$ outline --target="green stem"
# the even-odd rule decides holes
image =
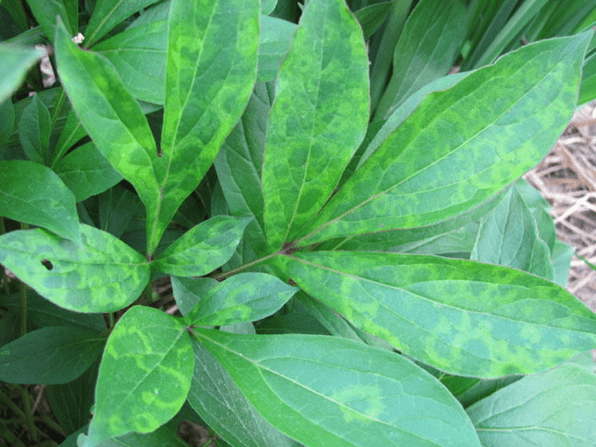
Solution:
[[[33,441],[37,441],[38,439],[37,427],[35,425],[33,415],[31,411],[31,397],[28,391],[25,387],[19,387],[21,392],[22,399],[24,408],[25,417],[31,438]]]

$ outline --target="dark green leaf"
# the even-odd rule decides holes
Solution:
[[[54,167],[54,171],[74,194],[77,202],[83,201],[89,197],[103,192],[118,183],[123,178],[107,161],[94,144],[90,142],[83,145],[77,148],[58,161]]]
[[[75,31],[77,28],[72,26],[69,22],[69,17],[66,12],[64,4],[61,0],[26,0],[36,20],[43,30],[46,36],[50,41],[54,39],[57,20],[57,15],[65,25],[68,31],[72,34],[76,34]]]
[[[34,384],[59,384],[71,382],[82,374],[99,356],[106,338],[96,332],[75,327],[45,327],[29,333],[12,342],[0,347],[0,380],[9,383]]]
[[[248,218],[237,218],[229,216],[215,216],[194,227],[160,253],[154,262],[154,269],[161,272],[181,277],[202,276],[216,269],[230,259],[240,241],[244,229],[249,222]]]
[[[30,160],[40,164],[46,164],[49,159],[49,144],[51,128],[49,111],[39,99],[38,95],[34,95],[32,100],[28,106],[24,109],[19,122],[19,138],[23,151]]]
[[[299,235],[300,246],[335,237],[405,228],[425,226],[448,219],[486,200],[535,165],[547,152],[563,129],[574,109],[584,52],[592,34],[582,34],[574,37],[547,40],[526,46],[500,59],[496,64],[471,73],[449,90],[428,95],[416,110],[367,160],[345,184],[324,209]]]
[[[133,432],[122,436],[104,441],[97,445],[97,447],[188,447],[188,444],[177,438],[176,433],[166,426],[161,426],[151,433],[143,434]]]
[[[381,25],[386,18],[391,6],[391,2],[378,2],[380,3],[375,3],[360,9],[354,13],[359,22],[363,30],[364,39],[367,39],[371,37]]]
[[[355,326],[387,341],[403,352],[440,370],[459,375],[490,378],[511,374],[533,373],[553,366],[577,354],[593,347],[596,340],[596,316],[565,290],[546,280],[514,269],[469,261],[428,256],[370,252],[312,252],[274,258],[276,265],[304,291],[346,317]]]
[[[213,162],[223,142],[240,117],[247,103],[256,79],[257,54],[259,31],[259,2],[255,0],[239,0],[203,3],[197,0],[174,0],[171,5],[168,29],[168,52],[165,89],[166,93],[161,145],[162,156],[154,168],[160,181],[161,200],[159,210],[147,221],[152,223],[148,241],[148,253],[153,253],[164,230],[182,202],[197,186]]]
[[[258,61],[258,69],[257,82],[269,82],[276,78],[280,64],[286,55],[288,51],[292,37],[297,28],[295,24],[278,18],[266,16],[261,16],[261,31],[259,40]]]
[[[80,240],[78,224],[78,218],[75,205],[75,197],[58,176],[47,167],[33,162],[20,160],[11,160],[9,161],[0,161],[0,177],[3,181],[0,185],[0,215],[22,222],[46,228],[60,236],[76,241]]]
[[[288,53],[280,69],[276,87],[276,96],[269,119],[262,177],[265,206],[264,217],[268,241],[272,248],[278,249],[298,229],[310,220],[330,196],[338,182],[343,171],[365,135],[369,112],[368,61],[360,27],[342,0],[311,0],[306,7]]]
[[[81,242],[77,243],[60,238],[42,229],[13,231],[0,237],[0,262],[20,279],[28,284],[45,298],[62,307],[79,312],[111,312],[121,309],[134,301],[138,297],[149,281],[150,275],[149,264],[142,255],[108,233],[80,224]]]
[[[0,43],[0,59],[2,63],[0,66],[0,103],[7,99],[16,91],[23,81],[27,71],[43,57],[47,53],[43,50],[5,43]]]
[[[95,412],[89,428],[89,433],[82,443],[82,447],[96,446],[101,441],[133,431],[139,433],[148,433],[155,430],[173,417],[181,408],[189,391],[194,367],[194,357],[188,332],[174,317],[154,308],[135,306],[128,310],[116,325],[107,342],[100,367],[96,391]]]
[[[594,373],[576,365],[567,364],[539,375],[528,376],[498,391],[467,409],[469,415],[475,426],[483,446],[488,447],[514,446],[519,447],[541,446],[558,447],[592,447],[596,436],[596,377]]]
[[[192,344],[194,349],[195,357],[195,368],[188,398],[189,403],[204,421],[221,437],[235,447],[297,447],[298,443],[285,436],[268,423],[254,408],[240,390],[224,367],[198,342],[193,340]]]
[[[172,275],[171,279],[173,294],[180,312],[185,316],[190,313],[190,312],[208,292],[219,284],[217,280],[208,277],[192,279],[190,278],[179,278]]]
[[[15,118],[15,113],[14,106],[11,100],[8,98],[0,103],[0,147],[6,144],[9,140],[14,130]]]
[[[480,446],[476,434],[458,402],[439,382],[423,370],[397,354],[336,337],[300,335],[234,335],[212,330],[196,329],[195,336],[222,364],[251,403],[276,428],[311,447],[383,446]]]
[[[290,286],[273,276],[262,273],[241,273],[226,280],[207,292],[189,314],[188,321],[190,325],[203,326],[220,326],[260,320],[276,312],[295,294],[298,289]]]

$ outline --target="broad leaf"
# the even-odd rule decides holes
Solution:
[[[0,185],[0,215],[11,219],[45,228],[62,237],[76,241],[80,240],[77,214],[74,195],[55,173],[43,165],[28,161],[18,160],[10,160],[8,161],[0,161],[0,177],[2,181]]]
[[[140,11],[142,9],[158,1],[159,0],[98,0],[88,25],[85,32],[86,34],[85,44],[88,48],[104,36],[125,19]]]
[[[65,6],[62,0],[26,0],[36,20],[43,30],[47,38],[50,40],[54,39],[57,20],[58,15],[70,33],[75,34],[76,27],[73,27],[69,22],[69,17],[66,12]]]
[[[194,227],[160,253],[154,262],[154,269],[164,273],[182,277],[201,276],[211,272],[229,260],[241,239],[243,231],[250,220],[243,218],[237,218],[229,216],[215,216]]]
[[[262,82],[269,82],[276,78],[280,64],[286,55],[288,51],[292,37],[297,28],[295,24],[278,18],[266,16],[261,16],[261,25],[262,27],[259,40],[258,61],[258,72],[257,81]]]
[[[0,237],[0,262],[20,279],[29,285],[45,298],[62,307],[79,312],[112,312],[123,308],[133,302],[147,285],[150,278],[149,264],[143,256],[110,234],[86,225],[80,224],[81,242],[77,243],[66,240],[41,229],[12,231]]]
[[[49,112],[36,93],[29,105],[24,108],[19,123],[19,139],[23,150],[25,154],[30,160],[40,164],[46,164],[49,159],[49,150],[51,126],[51,121]]]
[[[533,373],[553,366],[579,353],[594,347],[596,340],[596,316],[568,292],[547,280],[513,269],[469,261],[428,256],[370,252],[311,252],[275,257],[276,265],[303,290],[343,315],[356,326],[393,344],[396,348],[429,365],[452,374],[489,378],[518,373]]]
[[[297,288],[289,286],[274,276],[262,273],[241,273],[226,280],[210,290],[202,297],[197,305],[193,308],[188,317],[189,324],[199,326],[221,326],[260,320],[271,315],[281,308],[296,292]]]
[[[300,246],[335,237],[423,226],[448,219],[486,200],[535,165],[547,152],[563,129],[574,109],[581,72],[581,61],[592,34],[586,33],[576,36],[542,41],[522,48],[501,58],[496,64],[471,73],[449,90],[428,95],[416,110],[368,159],[344,185],[323,210],[299,235]]]
[[[520,269],[543,277],[550,280],[554,280],[554,268],[551,260],[549,247],[540,237],[534,217],[515,186],[513,186],[506,194],[502,202],[483,218],[480,226],[477,240],[471,254],[471,259],[483,262],[502,265]]]
[[[5,43],[0,43],[0,59],[2,63],[0,66],[0,103],[5,101],[17,90],[23,81],[27,71],[43,57],[47,53],[43,50]]]
[[[298,447],[297,443],[279,432],[258,413],[240,390],[224,367],[199,342],[192,340],[195,356],[195,368],[188,398],[190,405],[209,426],[221,437],[233,446],[240,447]],[[234,417],[230,418],[231,413]]]
[[[265,206],[264,217],[268,241],[272,248],[277,249],[321,208],[336,186],[343,171],[365,135],[369,112],[368,60],[360,27],[343,0],[311,0],[305,8],[290,49],[280,69],[276,87],[276,97],[269,119],[262,177]]]
[[[56,163],[53,170],[62,180],[65,184],[74,194],[77,202],[83,201],[89,197],[105,191],[120,182],[122,177],[107,161],[94,144],[91,142],[78,147]]]
[[[240,117],[247,103],[256,79],[257,57],[259,29],[259,2],[255,0],[237,0],[222,2],[202,2],[198,0],[173,0],[170,11],[168,29],[168,51],[166,71],[164,120],[161,141],[161,156],[155,170],[159,179],[161,195],[159,211],[150,217],[151,227],[148,242],[148,252],[153,253],[165,228],[182,202],[197,186],[213,162],[223,142]]]
[[[423,370],[397,354],[340,338],[324,336],[292,335],[234,335],[212,330],[200,329],[194,335],[223,365],[251,403],[276,428],[311,447],[383,446],[480,446],[476,435],[461,406],[439,382]]]
[[[96,390],[95,413],[89,428],[89,432],[81,447],[92,447],[104,440],[131,432],[146,433],[152,432],[169,420],[181,409],[189,390],[194,366],[194,357],[189,335],[185,328],[174,318],[157,309],[139,306],[135,306],[128,310],[116,325],[107,342],[100,367]]]
[[[87,330],[76,327],[46,327],[30,332],[16,340],[1,347],[0,352],[0,381],[11,383],[32,384],[61,384],[71,382],[81,375],[99,356],[106,338],[92,330]]]
[[[167,21],[163,20],[130,28],[96,45],[93,49],[101,53],[113,64],[122,80],[123,85],[138,99],[157,104],[164,104],[164,89],[167,40]]]
[[[544,446],[555,447],[592,447],[596,436],[596,378],[593,372],[571,364],[566,364],[557,368],[535,376],[528,376],[500,390],[471,406],[467,411],[475,427],[483,446],[488,447],[514,446],[519,447]]]

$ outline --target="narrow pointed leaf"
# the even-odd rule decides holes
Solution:
[[[212,330],[200,329],[195,333],[200,342],[220,361],[255,408],[276,428],[310,447],[386,446],[480,446],[476,435],[465,413],[453,396],[432,376],[399,355],[348,340],[325,336],[291,335],[234,335]]]
[[[0,66],[0,103],[3,102],[13,94],[21,85],[28,70],[47,53],[43,50],[5,43],[0,43],[0,59],[2,63]]]
[[[51,121],[49,112],[47,108],[36,94],[30,104],[24,108],[19,123],[19,138],[23,151],[30,160],[40,164],[45,164],[49,159],[49,150],[51,126]]]
[[[267,132],[267,141],[263,164],[263,188],[265,204],[265,222],[268,241],[273,248],[279,248],[291,234],[311,219],[332,193],[343,171],[365,135],[369,112],[368,60],[360,27],[343,0],[312,0],[306,7],[288,53],[280,69],[276,89],[276,99],[271,111]]]
[[[123,308],[133,302],[138,297],[149,281],[150,277],[149,265],[143,256],[110,234],[86,225],[80,224],[81,242],[77,243],[66,240],[41,229],[12,231],[0,237],[0,262],[20,279],[29,285],[45,298],[62,307],[79,312],[112,312]]]
[[[72,33],[77,29],[71,26],[64,4],[61,0],[26,0],[36,20],[43,30],[46,36],[51,41],[55,35],[55,30],[57,21],[56,18],[58,15],[70,33]]]
[[[0,348],[0,381],[11,383],[30,384],[61,384],[71,382],[81,375],[99,356],[106,338],[92,330],[65,326],[67,327],[46,327],[30,332],[14,341],[5,345]]]
[[[125,19],[140,11],[142,9],[158,1],[159,0],[98,0],[86,30],[86,38],[85,45],[88,47],[94,44]]]
[[[391,9],[391,2],[383,1],[384,2],[375,3],[364,7],[358,10],[354,13],[360,24],[363,30],[363,35],[365,39],[369,39],[377,30],[382,25]]]
[[[229,216],[215,216],[194,227],[160,253],[154,263],[154,268],[159,271],[180,277],[202,276],[218,268],[230,259],[240,241],[243,232],[249,220],[245,218],[237,218]]]
[[[549,40],[526,46],[501,58],[496,64],[471,73],[449,90],[428,95],[416,110],[370,157],[344,185],[314,221],[301,232],[300,244],[308,244],[334,237],[396,229],[424,226],[446,219],[485,201],[539,162],[551,147],[573,112],[581,73],[581,64],[591,33]]]
[[[58,27],[55,46],[59,74],[63,85],[83,125],[99,150],[118,172],[135,187],[147,209],[148,216],[154,215],[157,211],[160,196],[153,165],[157,155],[156,145],[147,122],[139,105],[129,92],[124,88],[113,67],[103,56],[77,48],[63,27]]]
[[[82,447],[92,447],[104,440],[131,432],[144,433],[152,432],[176,415],[184,403],[190,387],[194,365],[194,357],[188,332],[175,318],[157,309],[139,306],[135,306],[128,310],[116,325],[107,342],[100,367],[95,398],[95,413],[89,428],[89,434],[83,442]]]
[[[62,237],[76,241],[80,240],[77,214],[74,195],[56,174],[45,166],[33,162],[20,160],[0,161],[0,177],[2,181],[0,185],[0,216],[45,228]]]
[[[276,312],[295,294],[298,289],[286,284],[274,276],[262,273],[241,273],[230,278],[219,284],[208,292],[191,311],[188,317],[189,324],[199,326],[221,326],[260,320]]]
[[[567,364],[538,375],[525,377],[478,402],[466,410],[475,426],[483,446],[488,447],[514,446],[519,447],[544,446],[555,447],[591,447],[596,439],[596,377],[593,372],[572,364]]]
[[[4,146],[9,140],[14,130],[15,118],[15,109],[11,99],[7,99],[0,103],[0,146]]]
[[[296,24],[275,17],[261,16],[261,25],[262,27],[259,42],[258,74],[257,81],[262,82],[269,82],[276,78],[280,64],[288,52],[293,35],[296,30]]]
[[[188,398],[189,403],[201,418],[222,438],[232,445],[238,447],[298,447],[298,443],[292,440],[277,430],[259,414],[247,399],[226,370],[198,341],[192,340],[195,357],[195,368]],[[234,414],[234,418],[229,418],[230,414]]]
[[[357,327],[389,342],[405,353],[440,370],[459,375],[490,378],[511,374],[533,373],[553,366],[571,357],[594,347],[596,342],[596,316],[567,291],[544,279],[513,269],[470,261],[429,256],[370,252],[313,252],[275,258],[276,264],[302,289],[344,316]]]
[[[173,0],[169,17],[168,53],[166,67],[166,93],[161,145],[162,155],[156,168],[162,194],[160,208],[152,218],[148,247],[150,254],[154,251],[162,233],[181,203],[197,186],[213,162],[222,144],[240,117],[247,103],[256,79],[259,26],[259,0],[237,0],[222,2],[202,2],[198,0]]]

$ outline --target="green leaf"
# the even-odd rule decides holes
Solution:
[[[186,443],[177,437],[175,432],[171,430],[171,427],[163,426],[150,433],[142,434],[132,432],[122,436],[101,442],[97,447],[188,447],[189,444]]]
[[[93,49],[104,55],[115,67],[125,88],[131,92],[135,98],[157,104],[164,104],[164,94],[165,72],[167,41],[167,20],[163,20],[130,28],[96,45]]]
[[[154,269],[161,272],[181,277],[201,276],[211,272],[229,260],[241,239],[243,231],[250,220],[243,218],[237,218],[229,216],[215,216],[194,227],[160,253],[153,264]]]
[[[498,264],[523,270],[551,280],[554,280],[554,268],[551,260],[549,247],[540,237],[535,219],[515,185],[506,194],[502,202],[483,218],[479,230],[477,239],[471,254],[471,259],[486,263]]]
[[[157,158],[157,149],[149,126],[139,105],[129,92],[124,88],[113,67],[103,56],[77,48],[71,41],[63,27],[58,27],[55,48],[59,74],[63,85],[76,111],[88,133],[99,150],[115,169],[134,186],[146,207],[148,216],[154,216],[158,211],[160,194],[153,163]]]
[[[278,431],[261,416],[250,403],[222,365],[199,342],[192,340],[195,357],[195,368],[188,398],[188,402],[201,418],[221,437],[233,446],[240,447],[297,447],[298,444]],[[230,418],[231,413],[234,417]]]
[[[54,167],[54,171],[74,194],[77,202],[83,201],[89,197],[105,191],[118,183],[123,178],[107,161],[94,144],[90,142],[79,147],[69,153],[58,161]]]
[[[189,324],[199,326],[220,326],[260,320],[271,315],[281,308],[296,292],[297,288],[289,286],[275,277],[264,273],[241,273],[226,280],[210,290],[202,297],[197,305],[193,308],[188,317]]]
[[[577,36],[549,40],[526,46],[501,58],[496,64],[471,73],[449,90],[430,94],[398,129],[379,147],[345,184],[316,218],[298,234],[299,245],[305,245],[335,237],[424,226],[448,219],[486,200],[534,166],[552,146],[574,110],[581,70],[581,61],[592,34],[582,34]]]
[[[354,13],[360,24],[363,30],[363,35],[365,39],[369,39],[377,30],[382,24],[386,18],[391,8],[391,2],[378,2],[362,8],[358,10]]]
[[[207,294],[209,290],[217,286],[219,282],[213,278],[206,277],[193,279],[189,278],[179,278],[172,275],[171,279],[173,294],[177,305],[182,315],[187,316],[196,304],[197,305],[203,296]]]
[[[294,335],[234,335],[212,330],[196,329],[195,336],[222,364],[251,403],[276,428],[310,447],[383,446],[480,446],[476,435],[460,405],[439,382],[423,370],[397,354],[340,338],[324,336]]]
[[[23,81],[28,70],[39,61],[42,57],[46,55],[46,51],[38,49],[6,43],[0,43],[0,59],[2,63],[0,66],[0,103],[9,98],[20,86]]]
[[[6,99],[6,100],[0,103],[0,147],[5,145],[9,141],[12,134],[14,130],[15,118],[15,112],[13,103],[10,99]]]
[[[306,7],[288,53],[280,69],[276,87],[276,98],[270,113],[262,177],[265,206],[264,218],[268,241],[272,248],[277,249],[299,228],[310,220],[330,196],[338,182],[343,171],[365,135],[369,111],[368,61],[360,27],[343,0],[311,0]]]
[[[421,0],[409,15],[402,32],[394,50],[391,78],[377,107],[375,114],[376,119],[386,119],[396,107],[421,88],[433,81],[448,74],[454,62],[466,33],[466,9],[460,0],[451,1],[446,3],[441,0]]]
[[[0,177],[3,181],[0,185],[0,215],[11,219],[45,228],[65,238],[75,241],[80,241],[75,199],[72,193],[57,175],[48,168],[44,166],[33,162],[20,160],[11,160],[7,161],[0,161]]]
[[[98,0],[86,30],[85,43],[87,47],[91,46],[124,20],[148,6],[159,1],[157,0]]]
[[[148,283],[150,278],[149,264],[142,255],[108,233],[86,225],[80,224],[81,242],[77,243],[60,238],[42,229],[12,231],[0,237],[0,262],[20,279],[29,285],[45,298],[64,308],[79,312],[112,312],[123,308],[131,303],[137,298]]]
[[[272,100],[266,84],[258,83],[255,88],[247,107],[238,123],[226,140],[215,161],[215,166],[221,187],[231,214],[235,216],[249,216],[254,218],[245,229],[245,238],[256,253],[261,256],[266,254],[267,248],[263,219],[263,211],[264,207],[261,182],[261,169],[268,115]]]
[[[54,38],[57,21],[56,17],[59,16],[62,21],[65,25],[68,31],[72,34],[76,34],[75,32],[77,28],[72,26],[69,22],[69,16],[67,15],[64,3],[60,0],[27,0],[27,3],[31,9],[36,21],[38,22],[47,38],[51,41]]]
[[[594,373],[576,365],[567,364],[538,375],[526,377],[500,390],[471,406],[467,411],[475,426],[483,446],[488,447],[514,446],[519,447],[541,446],[558,447],[588,447],[593,445],[596,438],[596,380]]]
[[[29,105],[24,108],[19,123],[19,138],[23,151],[30,160],[40,164],[45,164],[49,159],[49,148],[51,128],[51,121],[49,112],[36,93]]]
[[[175,318],[157,309],[139,306],[135,306],[128,310],[116,325],[107,342],[100,367],[96,390],[95,413],[89,428],[89,433],[81,447],[92,447],[104,440],[131,432],[144,433],[152,432],[172,418],[181,408],[189,391],[194,365],[194,357],[188,332]]]
[[[59,384],[71,382],[81,375],[99,356],[106,338],[96,332],[75,327],[46,327],[28,333],[16,340],[1,347],[0,352],[0,380],[9,383],[34,384]]]
[[[153,253],[165,228],[181,203],[197,186],[213,162],[222,144],[240,117],[247,103],[256,79],[257,55],[259,32],[259,0],[235,0],[203,3],[198,0],[172,0],[169,18],[168,53],[166,69],[164,120],[161,141],[161,156],[155,170],[159,178],[161,197],[160,207],[149,221],[151,225],[148,242],[148,253]]]
[[[546,280],[514,269],[469,261],[428,256],[372,252],[311,252],[275,257],[273,262],[303,290],[344,316],[357,327],[389,342],[401,351],[433,367],[452,374],[488,378],[519,373],[532,373],[546,369],[593,347],[596,340],[596,316],[565,290]]]
[[[277,4],[277,0],[261,0],[261,14],[262,14],[266,16],[272,12],[275,8]]]
[[[258,61],[258,69],[257,82],[268,82],[275,79],[280,65],[287,53],[296,28],[295,24],[275,17],[261,16],[261,31],[259,40]]]

